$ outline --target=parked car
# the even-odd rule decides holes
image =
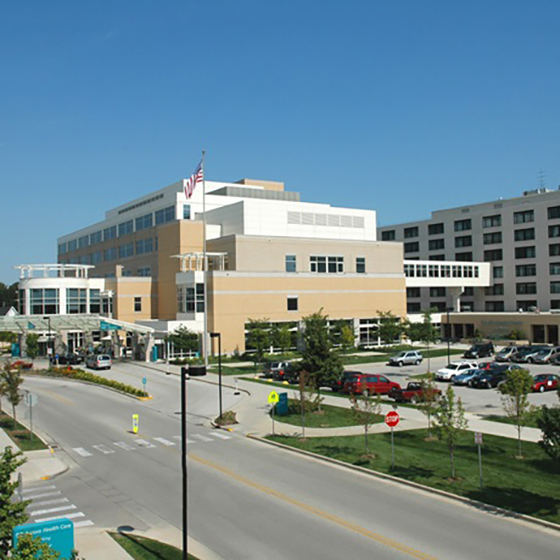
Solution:
[[[393,388],[389,390],[388,397],[393,399],[398,402],[412,402],[414,403],[426,400],[426,396],[433,392],[438,398],[441,394],[441,390],[436,387],[431,387],[422,382],[409,382],[405,388]]]
[[[534,384],[532,390],[535,392],[544,392],[550,390],[555,390],[560,388],[560,376],[553,374],[539,374],[534,377]]]
[[[494,346],[492,342],[487,342],[483,343],[477,343],[471,346],[463,355],[464,358],[475,359],[492,356],[494,353]]]
[[[537,353],[533,358],[534,363],[546,364],[550,363],[559,355],[560,351],[560,347],[550,347],[552,348],[543,349],[537,352]]]
[[[112,360],[110,356],[106,354],[94,354],[89,356],[86,360],[86,366],[90,368],[98,370],[99,369],[110,369],[112,365]]]
[[[330,388],[334,392],[339,392],[344,389],[344,385],[347,379],[352,376],[357,375],[362,375],[362,372],[356,371],[343,371],[341,375],[338,378],[331,382],[327,382],[321,385],[321,387],[325,387]]]
[[[388,364],[391,365],[395,365],[401,367],[404,365],[417,365],[421,363],[423,359],[422,354],[418,351],[401,351],[397,355],[390,357]]]
[[[454,376],[452,381],[454,385],[464,386],[469,384],[472,379],[478,375],[480,375],[486,371],[488,371],[487,369],[477,368],[471,368],[473,369],[468,369],[464,371],[464,372]]]
[[[33,368],[33,363],[22,361],[24,360],[16,360],[10,364],[10,369],[17,369],[28,370]]]
[[[277,361],[273,362],[269,362],[265,364],[263,376],[269,378],[275,378],[278,373],[282,371],[281,375],[283,375],[284,370],[288,369],[290,366],[290,362],[284,361]]]
[[[478,367],[476,362],[470,361],[460,361],[458,362],[453,362],[444,367],[437,371],[435,375],[436,379],[441,380],[452,380],[454,376],[464,372],[469,369],[473,369]]]
[[[497,387],[500,383],[506,380],[507,376],[507,369],[501,370],[487,370],[471,379],[469,386],[475,388],[482,388],[484,389]]]
[[[551,347],[540,345],[541,346],[531,345],[520,347],[518,351],[512,356],[511,361],[518,363],[533,363],[536,356],[539,351],[548,349]]]
[[[50,358],[51,365],[76,365],[81,363],[85,360],[81,355],[77,354],[70,353],[56,356]]]
[[[381,375],[356,373],[348,376],[344,383],[343,390],[344,393],[353,394],[360,394],[366,392],[369,394],[386,394],[393,388],[400,389],[400,384],[391,381],[386,377]]]
[[[513,345],[505,347],[497,353],[494,357],[495,361],[502,362],[510,361],[513,356],[518,352],[519,347]]]

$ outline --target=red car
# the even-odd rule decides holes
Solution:
[[[406,388],[398,389],[394,388],[389,391],[388,396],[398,402],[411,402],[415,403],[423,401],[430,397],[432,393],[437,399],[441,394],[441,390],[435,387],[430,388],[421,382],[409,382]]]
[[[538,374],[534,378],[533,392],[544,392],[550,390],[557,390],[560,386],[560,376],[553,374]]]
[[[22,360],[18,360],[11,363],[10,366],[11,369],[25,369],[23,370],[31,369],[33,368],[33,364]]]
[[[354,374],[347,377],[344,383],[343,392],[350,394],[360,394],[366,392],[369,394],[386,394],[392,389],[400,389],[400,384],[391,381],[386,377],[382,375],[370,374]]]

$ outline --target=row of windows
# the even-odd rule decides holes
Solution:
[[[430,277],[434,278],[438,277],[447,278],[479,278],[479,267],[475,265],[432,265],[405,263],[404,266],[405,277]]]
[[[30,313],[40,315],[44,314],[48,315],[60,313],[60,302],[59,289],[55,288],[41,288],[37,289],[30,289],[29,294],[29,301]],[[66,313],[71,314],[88,313],[88,290],[84,288],[66,288]],[[89,289],[89,313],[101,313],[101,294],[99,289]],[[20,292],[20,300],[23,295]]]
[[[526,210],[513,213],[513,220],[514,224],[518,224],[534,222],[534,210]],[[482,228],[501,227],[502,223],[502,216],[499,214],[482,217]],[[472,230],[472,220],[470,219],[454,220],[454,232],[456,232]],[[428,235],[434,235],[443,234],[445,230],[444,223],[428,224]],[[419,226],[412,226],[403,229],[405,239],[419,237]],[[382,232],[381,236],[383,241],[394,241],[396,238],[396,230],[387,230]],[[547,209],[549,219],[556,219],[560,218],[560,206],[555,206]],[[555,237],[560,236],[560,234],[555,235],[551,235],[550,231],[553,226],[549,227],[549,237]]]
[[[310,272],[319,273],[332,273],[336,274],[344,272],[344,257],[340,256],[310,256],[309,265]],[[286,272],[293,273],[297,272],[297,260],[296,255],[285,255],[285,268]],[[366,273],[366,266],[365,257],[356,257],[356,273]]]
[[[162,225],[175,219],[175,207],[172,206],[138,217],[134,220],[130,219],[117,225],[114,225],[67,242],[58,245],[58,251],[60,255],[71,252],[91,246],[126,235],[153,227],[155,222],[156,226]],[[190,219],[191,214],[189,205],[183,205],[183,219]]]

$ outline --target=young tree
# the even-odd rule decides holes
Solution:
[[[348,353],[349,351],[354,349],[355,345],[355,336],[353,328],[348,324],[344,324],[341,329],[341,336],[340,340],[343,352]]]
[[[360,424],[364,427],[365,447],[366,455],[369,455],[369,450],[368,437],[369,429],[375,421],[377,416],[381,414],[381,399],[379,393],[372,397],[371,397],[365,392],[361,395],[351,394],[351,408],[354,416],[359,424]]]
[[[450,453],[451,471],[451,477],[455,479],[454,451],[458,440],[461,434],[467,427],[467,421],[465,418],[465,412],[460,398],[455,399],[455,394],[452,387],[449,386],[446,392],[440,399],[435,411],[434,421],[436,434],[439,439],[445,442]]]
[[[428,423],[428,438],[432,437],[431,429],[432,431],[432,418],[436,412],[440,397],[440,393],[431,375],[430,378],[423,382],[422,398],[416,403],[420,411],[427,417]]]
[[[537,443],[556,464],[560,467],[560,407],[550,407],[542,406],[541,413],[537,420],[538,427],[542,432],[543,439]]]
[[[534,383],[533,377],[528,370],[522,369],[515,369],[507,372],[506,380],[499,386],[503,408],[506,415],[516,426],[518,434],[518,455],[522,457],[521,440],[521,434],[522,428],[526,425],[529,415],[533,408],[528,399],[528,395],[532,390]]]
[[[289,326],[285,322],[281,325],[275,325],[272,332],[272,342],[273,346],[278,347],[283,354],[290,348],[291,344],[291,334]]]
[[[39,353],[39,341],[38,343],[39,336],[35,333],[28,333],[26,336],[26,353],[29,358],[33,361],[37,357]]]
[[[342,362],[338,353],[332,348],[332,344],[329,336],[328,321],[328,317],[322,314],[322,310],[303,318],[304,323],[302,359],[300,365],[301,369],[307,371],[312,377],[316,384],[317,389],[322,386],[328,383],[333,383],[341,376],[343,369]]]
[[[403,324],[400,318],[395,316],[391,311],[383,312],[378,310],[377,313],[380,318],[379,329],[378,333],[382,342],[388,345],[393,344],[396,340],[400,340],[403,334]]]
[[[19,485],[19,481],[12,476],[20,466],[24,464],[26,459],[20,451],[14,453],[11,447],[6,447],[0,455],[0,558],[7,558],[12,544],[12,530],[17,526],[26,522],[28,518],[28,516],[25,510],[30,501],[18,501],[15,497],[15,493]]]
[[[14,425],[14,430],[17,424],[16,413],[16,408],[22,400],[22,396],[19,390],[20,385],[23,381],[21,374],[20,368],[13,368],[8,361],[4,366],[2,372],[0,372],[0,376],[2,380],[0,384],[4,383],[4,391],[9,403],[12,405]]]
[[[255,368],[263,362],[265,353],[270,348],[270,336],[269,323],[268,319],[258,320],[249,319],[246,341],[248,346],[255,350],[253,357]]]
[[[426,347],[427,371],[429,374],[431,367],[429,349],[431,343],[435,343],[439,338],[439,331],[432,325],[432,310],[427,310],[422,312],[423,319],[419,326],[418,336],[420,341],[424,342]]]
[[[190,330],[184,326],[180,326],[167,336],[166,339],[175,349],[185,352],[197,352],[199,349],[199,334]]]

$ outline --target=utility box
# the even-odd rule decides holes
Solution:
[[[275,406],[275,413],[280,416],[287,415],[288,413],[288,393],[279,393],[279,400],[277,404]]]

